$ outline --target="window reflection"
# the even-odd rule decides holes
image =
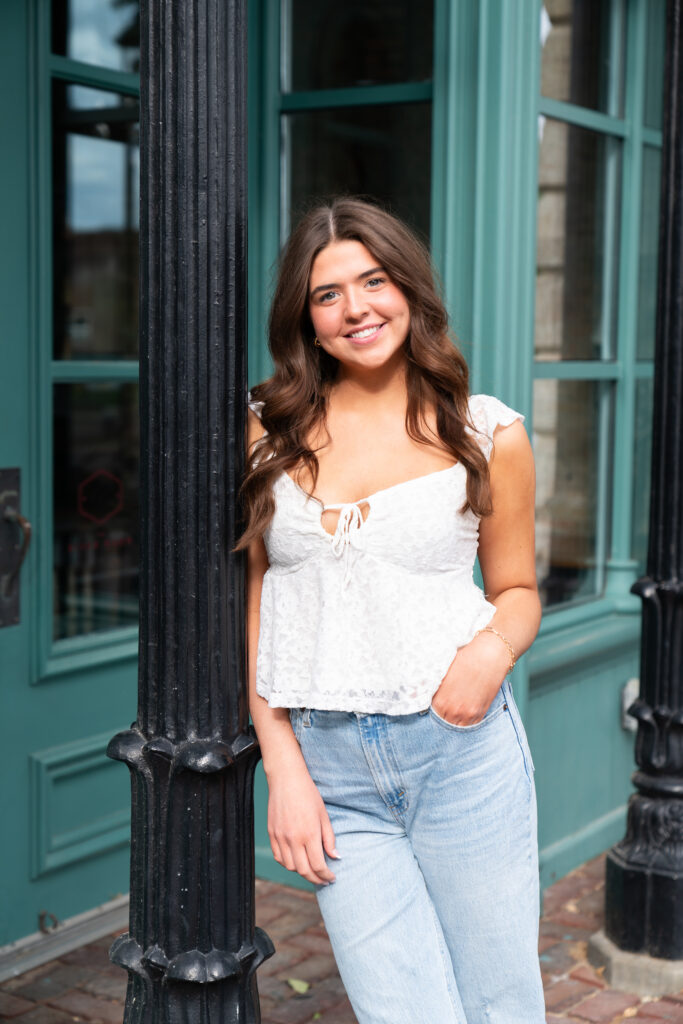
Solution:
[[[535,380],[533,409],[534,447],[537,471],[536,522],[537,574],[542,601],[547,606],[595,595],[599,584],[596,568],[598,561],[597,505],[598,485],[598,439],[607,425],[600,423],[599,399],[601,384],[589,381],[542,380]]]
[[[624,90],[625,16],[623,0],[546,0],[542,6],[541,25],[542,59],[541,68],[541,95],[570,103],[622,117]]]
[[[139,10],[139,0],[52,0],[51,12],[52,20],[52,49],[54,53],[99,66],[129,72],[139,72],[140,29]]]
[[[138,105],[134,98],[55,81],[53,126],[54,358],[137,358],[138,298],[139,170]]]
[[[386,204],[428,239],[430,230],[430,190],[431,104],[414,104],[355,108],[288,115],[285,126],[289,155],[290,207],[295,215],[313,198],[340,193],[360,193],[372,196]]]
[[[643,575],[646,567],[649,527],[649,518],[652,428],[653,406],[653,380],[639,380],[636,384],[636,398],[634,444],[634,481],[632,515],[632,556],[638,563],[638,575]]]
[[[661,155],[660,150],[645,146],[643,150],[643,155],[639,259],[637,337],[637,357],[641,360],[654,359],[656,316],[658,254],[659,234],[659,214]]]
[[[537,232],[537,264],[535,358],[546,361],[612,358],[615,349],[621,144],[619,140],[548,118],[544,123],[540,148]]]
[[[137,623],[138,567],[138,391],[136,383],[56,384],[54,390],[54,639]]]
[[[373,0],[372,4],[364,0],[290,0],[288,24],[292,58],[285,60],[285,89],[306,90],[428,80],[432,73],[433,0]]]
[[[646,44],[646,49],[644,122],[647,127],[662,130],[663,90],[666,29],[666,0],[648,0],[648,10]]]

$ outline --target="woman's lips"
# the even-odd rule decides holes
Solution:
[[[363,333],[366,331],[370,333],[364,333],[360,336],[354,336],[350,333],[345,336],[350,342],[356,345],[363,345],[371,342],[375,340],[384,328],[385,322],[377,325],[372,325],[363,329]],[[357,334],[357,332],[352,333]]]

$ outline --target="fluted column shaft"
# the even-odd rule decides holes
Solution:
[[[112,958],[130,971],[125,1024],[227,1024],[260,1021],[254,968],[273,951],[269,938],[254,926],[253,774],[260,753],[249,722],[246,687],[243,555],[229,554],[238,533],[236,494],[244,462],[246,370],[246,0],[143,0],[141,7],[141,275],[140,284],[141,552],[139,699],[137,723],[110,742],[109,754],[129,764],[132,779],[131,930],[112,946]]]
[[[643,600],[640,694],[631,711],[638,719],[634,782],[638,790],[629,801],[627,835],[607,854],[606,935],[622,949],[669,959],[683,959],[683,33],[682,0],[668,0],[667,17],[659,260],[654,391],[650,524],[647,575],[632,587]]]

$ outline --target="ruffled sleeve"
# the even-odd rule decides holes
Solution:
[[[524,421],[524,416],[494,397],[480,394],[471,396],[469,400],[470,415],[476,431],[474,435],[488,461],[490,457],[493,446],[493,437],[495,429],[499,426],[507,426],[517,420]]]

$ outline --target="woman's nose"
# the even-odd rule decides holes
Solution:
[[[361,290],[351,289],[347,294],[346,309],[346,313],[348,317],[355,320],[367,314],[369,307],[366,294]]]

